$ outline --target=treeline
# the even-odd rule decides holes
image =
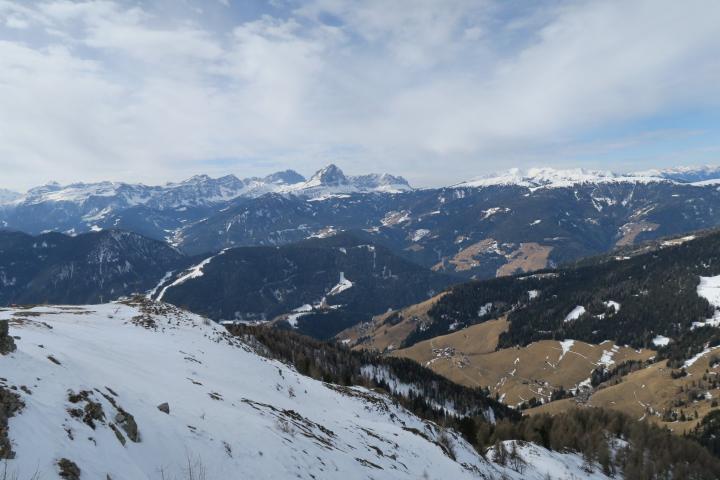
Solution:
[[[528,441],[558,452],[572,451],[581,453],[587,465],[598,464],[606,475],[622,474],[624,478],[636,480],[705,479],[720,479],[720,461],[692,439],[679,436],[645,422],[637,421],[620,412],[591,408],[570,410],[555,416],[545,414],[524,417],[518,421],[501,420],[494,425],[465,421],[461,433],[481,451],[495,445],[495,451],[502,450],[499,443],[506,440]],[[498,460],[503,461],[501,453]]]
[[[632,360],[628,360],[616,365],[610,366],[602,365],[594,369],[591,373],[591,387],[597,387],[602,384],[609,386],[617,384],[621,382],[623,377],[635,371],[643,369],[650,365],[653,361]]]
[[[688,436],[696,440],[716,456],[720,458],[720,410],[716,409],[708,413]]]
[[[353,351],[342,345],[316,340],[293,332],[260,326],[232,325],[227,329],[235,335],[242,336],[252,341],[257,340],[271,357],[294,365],[300,373],[325,382],[348,386],[356,385],[371,388],[379,388],[388,392],[394,399],[420,417],[443,424],[454,421],[450,411],[469,416],[485,417],[491,409],[493,418],[519,418],[519,414],[491,397],[487,389],[470,388],[456,384],[411,360],[384,356],[369,351]],[[414,392],[406,396],[393,393],[389,383],[391,379],[406,385],[412,385]],[[373,367],[383,375],[369,375],[366,367]]]
[[[363,373],[363,367],[372,366],[385,371],[395,380],[417,387],[408,397],[391,393],[392,398],[419,416],[458,431],[484,456],[491,446],[502,451],[501,442],[507,440],[529,441],[558,452],[572,451],[582,454],[588,464],[598,464],[607,475],[622,473],[625,478],[643,480],[696,479],[700,480],[720,478],[720,461],[699,445],[695,438],[712,450],[714,434],[720,429],[720,414],[714,422],[704,421],[705,428],[690,439],[673,435],[669,431],[633,419],[622,413],[593,408],[575,409],[555,416],[541,415],[522,417],[516,412],[488,397],[487,390],[473,389],[457,385],[410,360],[384,357],[372,352],[349,350],[344,346],[316,340],[291,332],[262,327],[238,325],[229,327],[230,332],[242,337],[249,343],[253,343],[267,355],[294,365],[300,373],[328,382],[348,386],[357,385],[369,388],[391,390],[386,377],[369,377]],[[451,405],[464,416],[450,415],[438,405]],[[512,452],[507,452],[505,460],[501,456],[488,459],[497,462],[511,462]],[[488,420],[487,409],[493,409],[495,423]]]
[[[678,340],[660,351],[660,358],[668,358],[677,362],[693,355],[706,347],[708,341],[720,344],[720,332],[692,329],[693,322],[700,322],[712,317],[714,309],[706,299],[698,296],[699,276],[712,276],[720,274],[720,233],[716,232],[693,241],[620,260],[608,261],[605,257],[556,270],[539,272],[535,274],[468,283],[456,286],[436,303],[429,313],[434,322],[429,329],[416,331],[407,338],[404,347],[447,332],[453,322],[466,327],[506,313],[511,323],[508,331],[501,336],[499,347],[510,347],[547,339],[561,340],[570,338],[593,343],[611,340],[638,348],[657,348],[652,341],[659,334]],[[568,313],[578,306],[583,306],[585,311],[579,318],[565,322]],[[618,302],[619,308],[608,302]]]

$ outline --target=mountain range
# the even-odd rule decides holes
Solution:
[[[469,276],[486,277],[524,267],[522,257],[531,257],[531,263],[551,265],[607,250],[619,244],[717,225],[718,193],[707,179],[717,176],[718,170],[709,168],[680,172],[656,172],[652,175],[626,175],[578,170],[534,169],[524,173],[517,170],[444,188],[412,189],[403,178],[385,174],[348,177],[332,164],[306,180],[291,170],[263,177],[240,180],[232,175],[215,179],[200,175],[180,183],[157,187],[105,182],[96,184],[50,185],[36,188],[0,207],[0,226],[33,234],[56,231],[73,234],[102,229],[130,230],[158,240],[164,240],[192,255],[211,253],[232,246],[279,245],[341,230],[366,230],[376,236],[376,241],[420,264]],[[704,179],[699,183],[686,181]]]
[[[59,301],[71,303],[106,300],[133,293],[143,293],[162,283],[169,300],[219,320],[260,318],[268,321],[285,314],[298,319],[299,330],[324,338],[385,309],[421,301],[461,278],[487,279],[558,266],[640,242],[720,225],[720,195],[712,178],[718,175],[718,168],[680,169],[624,175],[580,170],[535,169],[525,172],[515,170],[442,188],[412,189],[403,178],[389,175],[348,176],[331,164],[307,180],[292,170],[242,181],[232,175],[213,180],[205,175],[162,187],[109,183],[39,187],[0,208],[5,230],[52,236],[57,244],[90,245],[105,236],[85,236],[81,233],[131,232],[147,244],[165,253],[147,259],[131,254],[133,247],[126,245],[121,248],[131,259],[127,268],[108,263],[112,256],[102,257],[104,272],[117,271],[118,282],[97,279],[97,275],[83,275],[92,281],[77,288],[84,296],[64,290],[61,272],[72,270],[85,246],[54,249],[58,256],[34,256],[35,269],[17,269],[34,254],[28,246],[45,240],[21,237],[7,247],[0,267],[6,287],[3,293],[4,303]],[[262,292],[262,281],[271,277],[272,262],[292,252],[307,252],[305,242],[339,236],[343,232],[376,249],[393,262],[409,262],[420,267],[412,276],[423,279],[409,295],[393,289],[393,302],[370,302],[362,314],[349,303],[341,309],[324,309],[322,316],[293,310],[318,304],[346,272],[336,247],[326,260],[319,253],[312,262],[302,259],[303,281],[285,280],[281,290],[296,292],[281,301],[263,293],[253,307],[237,299]],[[359,287],[341,294],[355,298],[361,290],[369,292],[383,284],[362,268],[362,277],[347,277]],[[211,258],[212,276],[199,276],[174,285],[189,268]],[[194,295],[191,285],[216,294],[213,303]],[[255,275],[260,283],[256,288],[241,279]],[[218,282],[231,285],[219,296]],[[300,258],[282,260],[297,265]],[[331,270],[324,264],[334,257]],[[231,248],[231,255],[217,255]],[[412,272],[404,267],[393,272]],[[316,281],[307,281],[317,271]],[[398,285],[409,282],[401,276]],[[330,320],[342,314],[343,321]]]
[[[252,179],[198,177],[160,187],[114,183],[47,185],[20,195],[2,192],[0,247],[0,453],[10,477],[91,478],[226,478],[231,475],[314,478],[443,478],[544,478],[713,479],[720,475],[719,353],[720,297],[720,170],[710,167],[621,174],[575,170],[514,170],[441,188],[417,189],[393,175],[348,176],[331,164],[307,180],[292,170]]]

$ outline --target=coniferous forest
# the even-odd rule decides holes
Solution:
[[[351,350],[341,345],[317,340],[291,332],[259,326],[236,325],[229,327],[231,333],[255,344],[255,348],[263,354],[295,366],[299,372],[332,384],[363,387],[387,392],[399,403],[422,418],[456,429],[482,454],[495,462],[522,467],[521,462],[501,442],[508,440],[532,442],[558,452],[571,451],[581,453],[588,464],[598,464],[607,475],[624,472],[625,478],[642,480],[665,479],[717,479],[720,475],[720,459],[715,456],[718,447],[714,435],[718,429],[717,420],[707,419],[694,435],[685,437],[674,435],[669,431],[631,418],[623,413],[598,409],[572,409],[554,416],[546,415],[523,416],[489,397],[487,391],[457,385],[412,361],[382,356],[373,352]],[[384,373],[383,377],[363,375],[368,366],[379,367]],[[407,396],[392,388],[395,383],[414,386]]]
[[[713,316],[714,308],[697,293],[700,277],[720,275],[720,232],[711,232],[695,240],[675,246],[659,247],[640,254],[602,256],[557,269],[522,275],[466,283],[454,287],[433,306],[429,313],[434,322],[430,326],[414,331],[405,341],[404,347],[447,332],[452,323],[468,326],[506,314],[511,323],[508,331],[500,337],[499,348],[526,344],[543,339],[563,340],[569,338],[595,343],[611,340],[638,348],[657,348],[652,341],[659,334],[675,340],[660,351],[659,358],[669,358],[676,363],[720,342],[720,334],[709,328],[695,328],[692,322],[703,322]],[[568,314],[580,305],[585,311],[575,319],[567,319]]]

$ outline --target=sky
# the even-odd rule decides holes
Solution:
[[[331,161],[349,173],[386,172],[403,175],[416,186],[438,186],[513,167],[553,166],[630,171],[658,167],[720,163],[720,2],[714,0],[535,1],[531,0],[304,0],[166,0],[28,1],[0,0],[0,187],[21,191],[44,183],[110,180],[161,184],[198,174],[252,176],[290,168],[307,175]]]

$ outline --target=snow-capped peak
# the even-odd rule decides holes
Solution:
[[[319,170],[306,182],[305,187],[306,188],[321,186],[339,186],[348,184],[348,179],[340,168],[333,164],[330,164]]]
[[[195,175],[183,181],[157,186],[106,181],[94,183],[76,183],[64,186],[54,183],[33,188],[23,195],[0,191],[0,204],[31,205],[46,203],[71,203],[89,208],[94,212],[109,208],[116,210],[141,205],[162,210],[184,207],[214,205],[240,197],[257,197],[269,193],[289,193],[316,198],[320,196],[361,192],[373,192],[394,193],[412,189],[402,177],[385,174],[371,174],[347,178],[338,166],[331,164],[316,172],[309,181],[293,170],[277,172],[264,177],[255,177],[240,179],[234,175],[213,178],[204,174]]]
[[[380,174],[369,174],[350,177],[350,181],[359,188],[364,189],[397,193],[398,192],[413,190],[412,188],[406,179],[400,176],[396,176],[385,173]]]
[[[294,170],[289,169],[287,170],[278,172],[268,175],[261,179],[263,182],[272,184],[283,185],[289,185],[298,184],[306,181],[305,177],[300,174]]]
[[[634,174],[619,174],[611,171],[593,170],[587,170],[582,168],[568,169],[558,169],[547,167],[524,169],[512,168],[504,172],[496,173],[478,177],[472,180],[454,186],[459,187],[479,187],[503,185],[513,185],[531,188],[556,188],[569,187],[577,184],[598,183],[621,183],[625,182],[636,183],[663,182],[668,180],[657,176]]]
[[[296,194],[318,198],[324,198],[329,196],[361,192],[397,193],[413,189],[403,177],[391,175],[386,173],[376,173],[354,176],[346,176],[340,168],[333,164],[329,164],[315,173],[307,182],[291,186],[285,190]]]
[[[199,174],[191,177],[179,183],[184,184],[194,184],[203,183],[208,181],[212,178],[205,174]]]
[[[704,165],[700,166],[684,166],[661,169],[652,169],[635,173],[632,175],[658,177],[668,179],[680,183],[690,183],[711,181],[720,179],[720,166],[714,165]]]

